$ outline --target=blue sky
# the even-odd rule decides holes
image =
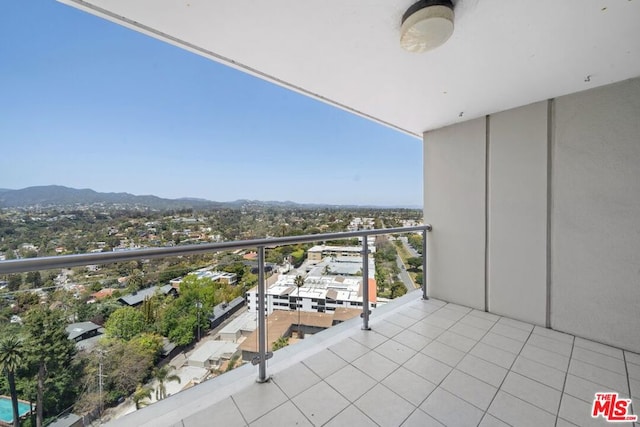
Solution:
[[[422,204],[422,141],[261,80],[51,0],[8,0],[0,2],[0,188],[16,189],[36,185],[56,184],[101,191],[156,195],[169,198],[198,197],[220,201],[241,199],[284,200],[313,203],[360,204],[418,206]]]

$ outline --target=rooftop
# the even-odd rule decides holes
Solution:
[[[413,292],[373,312],[370,331],[361,331],[359,319],[348,321],[276,352],[270,363],[271,381],[263,384],[255,383],[255,368],[247,365],[116,421],[112,425],[143,426],[180,425],[186,427],[205,426],[212,419],[224,426],[281,424],[284,419],[290,425],[382,425],[403,426],[448,425],[490,425],[573,426],[606,425],[604,421],[591,419],[591,406],[596,392],[617,391],[620,395],[640,401],[640,355],[541,327],[438,300],[421,301],[419,292]]]

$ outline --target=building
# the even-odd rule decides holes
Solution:
[[[314,334],[331,327],[333,324],[333,313],[326,313],[300,312],[300,313],[281,311],[275,311],[267,317],[266,322],[268,350],[272,350],[273,343],[281,337],[291,337],[292,331],[300,325],[304,334]],[[258,330],[256,329],[238,347],[242,354],[242,360],[246,361],[250,361],[258,355],[258,349],[257,338]]]
[[[73,323],[67,326],[66,330],[68,334],[68,338],[76,342],[82,341],[96,336],[100,334],[100,330],[102,327],[92,322],[80,322],[78,323]]]
[[[321,245],[317,245],[307,250],[308,260],[311,261],[321,261],[325,257],[342,257],[347,256],[362,257],[362,246],[341,246]],[[375,248],[373,245],[369,247],[369,253],[375,253]]]
[[[257,316],[256,312],[245,312],[238,316],[222,328],[219,333],[220,340],[232,342],[239,342],[251,334],[257,328]]]
[[[232,342],[213,340],[202,343],[188,358],[187,363],[190,366],[212,369],[219,369],[222,364],[240,353],[238,349],[238,344]]]
[[[211,329],[212,329],[220,325],[224,320],[228,319],[231,315],[239,310],[243,307],[245,303],[245,299],[242,297],[238,297],[231,301],[219,304],[214,307],[209,320]]]
[[[152,297],[157,294],[166,296],[169,295],[176,296],[178,292],[171,284],[158,287],[151,287],[147,288],[122,296],[117,300],[122,304],[134,307],[138,306],[144,302],[144,300]]]
[[[321,313],[334,311],[340,307],[363,307],[363,277],[327,276],[308,276],[305,280],[304,286],[298,288],[294,282],[296,275],[281,275],[276,282],[268,287],[266,291],[266,309],[268,314],[272,314],[276,310],[293,311],[316,312]],[[254,312],[258,310],[258,303],[257,288],[252,288],[246,295],[249,312]],[[375,278],[368,278],[370,308],[375,308],[377,303]]]

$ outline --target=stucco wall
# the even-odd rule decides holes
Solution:
[[[603,342],[640,352],[640,78],[629,81],[560,98],[556,100],[553,149],[552,186],[552,226],[551,327]]]
[[[488,147],[489,158],[488,167],[488,248],[487,275],[488,311],[542,325],[546,323],[547,239],[547,199],[548,149],[547,126],[548,102],[541,102],[532,105],[492,115],[489,120]]]
[[[424,164],[425,176],[424,196],[425,216],[429,222],[438,225],[430,234],[428,241],[428,274],[429,294],[435,297],[484,310],[485,188],[485,119],[478,119],[425,134]]]
[[[427,276],[431,296],[512,317],[627,349],[640,352],[640,192],[640,78],[523,107],[426,133],[424,137],[425,197],[425,220],[435,226],[428,243],[429,261]]]

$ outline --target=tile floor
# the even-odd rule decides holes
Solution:
[[[203,410],[182,420],[175,426],[190,427],[210,425],[235,426],[468,426],[587,426],[608,424],[602,419],[592,419],[590,415],[594,392],[613,391],[640,404],[640,355],[518,321],[434,300],[424,301],[415,299],[387,315],[371,321],[371,331],[363,331],[354,326],[350,336],[273,375],[269,383],[254,384]],[[632,423],[615,423],[619,426]]]

